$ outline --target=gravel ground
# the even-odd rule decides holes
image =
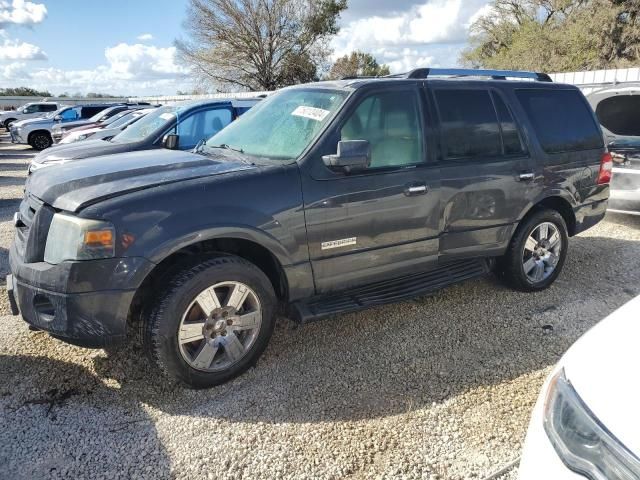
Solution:
[[[516,293],[503,287],[493,278],[471,281],[445,290],[433,296],[338,317],[298,328],[281,318],[270,345],[257,367],[229,384],[207,391],[192,391],[171,386],[149,369],[138,348],[131,345],[109,353],[72,347],[39,332],[30,332],[19,318],[9,316],[2,279],[0,289],[0,477],[10,479],[55,478],[356,478],[482,479],[519,456],[531,409],[547,372],[571,343],[598,321],[640,292],[640,217],[609,215],[606,221],[572,240],[564,272],[551,289],[539,294]],[[0,273],[7,273],[6,257],[12,234],[11,219],[21,196],[26,159],[31,152],[0,143]],[[503,478],[516,478],[515,468]],[[541,327],[552,325],[551,334]]]

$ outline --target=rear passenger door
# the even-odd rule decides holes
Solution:
[[[441,191],[443,209],[440,254],[443,261],[458,257],[501,254],[509,241],[516,221],[523,210],[535,195],[534,178],[534,166],[526,148],[520,130],[503,92],[491,88],[474,86],[453,86],[440,84],[432,88],[431,92],[439,121],[440,141]]]

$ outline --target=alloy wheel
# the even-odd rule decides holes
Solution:
[[[524,247],[522,258],[523,269],[525,274],[529,281],[533,284],[539,283],[547,279],[555,270],[560,259],[560,255],[563,247],[562,242],[562,237],[557,226],[550,222],[543,222],[535,227],[527,238]]]
[[[262,317],[260,302],[255,292],[245,284],[233,281],[216,284],[207,288],[198,294],[187,308],[181,320],[178,332],[178,343],[180,352],[184,360],[193,368],[201,371],[212,372],[224,370],[244,358],[255,342],[261,327]]]

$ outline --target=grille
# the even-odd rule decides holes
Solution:
[[[16,250],[25,263],[29,263],[43,261],[45,244],[48,231],[54,212],[52,208],[44,204],[43,202],[27,193],[20,205],[16,224],[15,239],[15,244]]]

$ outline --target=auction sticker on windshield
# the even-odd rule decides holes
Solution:
[[[296,116],[302,117],[314,120],[320,122],[322,121],[329,115],[330,111],[318,108],[306,106],[299,106],[293,111],[291,115]]]

